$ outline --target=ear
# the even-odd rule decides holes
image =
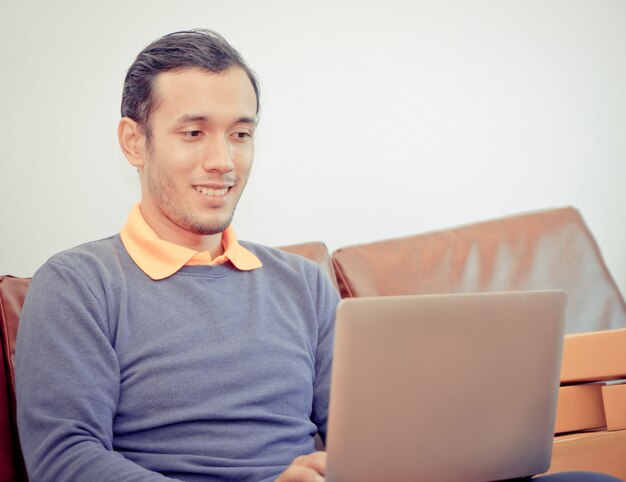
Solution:
[[[130,164],[138,169],[142,168],[144,164],[145,135],[142,128],[132,119],[128,117],[123,117],[118,124],[118,138],[121,149]]]

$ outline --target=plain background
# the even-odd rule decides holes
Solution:
[[[154,38],[175,30],[202,27],[218,30],[241,52],[262,80],[262,120],[258,132],[255,168],[234,220],[240,238],[276,246],[321,239],[331,248],[430,231],[516,213],[569,205],[578,208],[596,237],[609,268],[624,294],[626,285],[626,2],[622,0],[496,0],[276,1],[146,0],[124,1],[0,1],[0,215],[1,227],[0,273],[29,277],[54,252],[118,232],[139,195],[138,178],[119,151],[116,135],[123,76],[138,52]]]

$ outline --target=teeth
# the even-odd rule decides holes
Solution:
[[[216,197],[224,196],[227,192],[228,188],[220,189],[213,189],[205,187],[197,186],[195,186],[194,189],[199,192],[206,196],[218,196]]]

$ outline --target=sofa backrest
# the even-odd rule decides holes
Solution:
[[[353,246],[337,250],[332,255],[341,295],[345,297],[541,289],[565,289],[568,294],[568,307],[566,329],[568,333],[592,331],[626,327],[626,308],[624,301],[605,264],[595,241],[577,210],[568,207],[508,217],[430,233]]]

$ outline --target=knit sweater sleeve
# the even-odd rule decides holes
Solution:
[[[336,308],[339,301],[339,295],[326,276],[318,268],[317,273],[317,305],[318,327],[318,340],[316,353],[314,389],[314,397],[311,418],[318,428],[318,432],[323,442],[326,443],[326,438],[328,410],[334,336],[334,327]]]
[[[116,355],[110,337],[104,288],[95,281],[86,282],[84,272],[50,260],[36,275],[31,283],[21,318],[16,348],[16,373],[17,411],[19,433],[30,481],[157,481],[172,480],[139,466],[113,450],[112,423],[119,395],[120,373]]]

